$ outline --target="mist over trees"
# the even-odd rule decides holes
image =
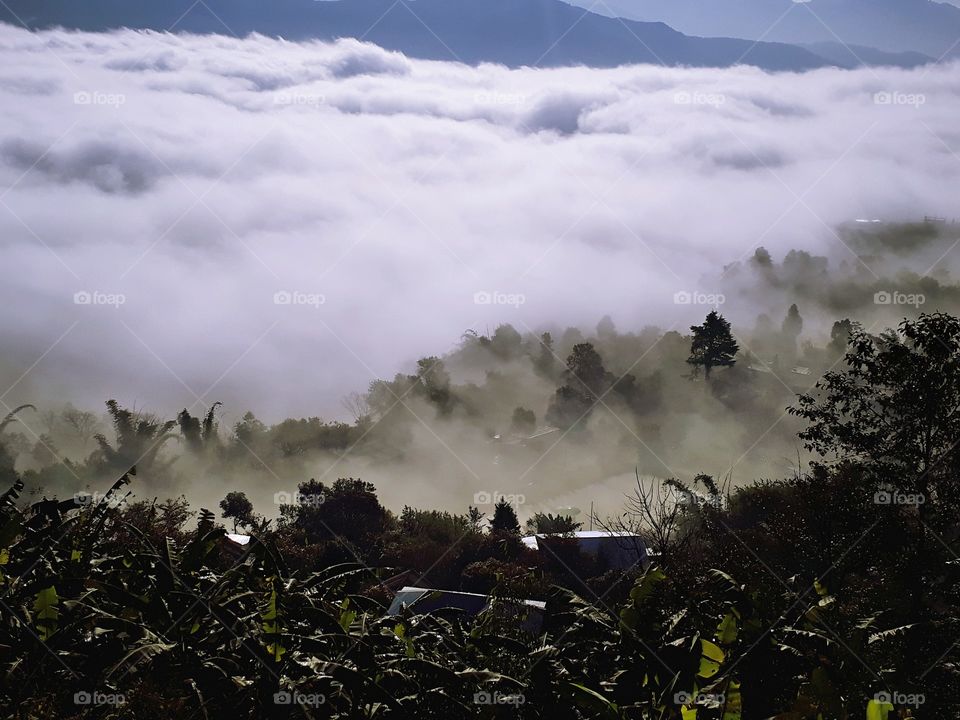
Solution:
[[[732,367],[736,362],[735,356],[739,350],[739,346],[731,333],[730,324],[716,311],[710,311],[702,325],[690,327],[693,337],[690,357],[686,360],[697,369],[702,369],[708,381],[713,367]],[[790,310],[796,311],[795,304]]]
[[[691,38],[662,23],[623,24],[556,0],[388,0],[294,1],[0,0],[0,55],[8,61],[0,75],[0,231],[7,268],[0,429],[0,709],[13,720],[953,720],[960,715],[960,222],[948,218],[956,201],[958,64],[864,47],[785,47],[733,37]],[[863,18],[960,12],[934,0],[779,0],[784,21],[821,25],[820,5],[842,5]],[[837,68],[787,74],[754,69],[785,56],[829,55]],[[111,31],[35,30],[54,4]],[[295,40],[312,27],[333,38],[349,15],[365,29],[326,43]],[[119,28],[132,8],[162,33]],[[622,66],[609,52],[620,46],[653,62]],[[694,68],[678,59],[700,52],[724,67]],[[411,37],[439,62],[403,55]],[[730,18],[761,0],[726,2]],[[892,24],[890,38],[910,33],[909,23]]]
[[[839,262],[798,250],[777,258],[763,248],[702,282],[724,304],[686,310],[696,322],[687,333],[650,326],[623,331],[606,315],[592,328],[534,328],[506,322],[485,333],[468,328],[455,349],[443,355],[427,353],[404,372],[372,382],[367,389],[344,389],[344,420],[316,417],[264,420],[253,409],[216,404],[185,408],[170,419],[154,415],[150,409],[109,402],[105,414],[70,406],[23,410],[28,427],[13,421],[4,429],[0,465],[29,479],[30,492],[42,495],[69,493],[94,481],[104,471],[119,472],[136,464],[146,497],[184,491],[213,506],[230,490],[244,491],[257,507],[269,502],[278,487],[291,494],[304,477],[361,476],[375,483],[391,508],[427,497],[448,511],[461,511],[479,490],[526,496],[520,519],[596,500],[609,512],[619,503],[633,467],[648,477],[692,476],[702,471],[738,482],[790,472],[811,453],[795,435],[802,428],[798,417],[783,410],[840,361],[856,326],[873,337],[932,306],[960,312],[960,295],[946,273],[923,277],[912,270],[950,247],[951,225],[924,224],[839,229],[859,257]],[[191,478],[200,471],[209,479],[198,486]]]
[[[814,460],[785,478],[735,485],[705,473],[648,482],[637,471],[635,490],[615,515],[592,522],[649,551],[648,560],[623,569],[583,550],[573,534],[583,526],[572,514],[536,512],[526,521],[526,531],[540,533],[536,551],[520,540],[519,497],[496,495],[491,518],[472,505],[463,514],[406,505],[398,515],[385,507],[374,484],[357,478],[302,481],[293,493],[279,493],[280,517],[267,523],[244,493],[230,490],[219,505],[225,520],[248,532],[246,545],[236,544],[208,509],[194,513],[184,498],[145,502],[129,495],[142,476],[125,473],[103,494],[25,503],[23,482],[17,479],[0,499],[0,539],[5,621],[0,627],[0,654],[32,659],[11,664],[0,695],[25,718],[41,707],[68,716],[94,689],[140,718],[186,717],[195,710],[226,716],[293,718],[298,704],[275,699],[288,693],[307,709],[323,706],[329,717],[352,717],[375,696],[387,717],[500,717],[496,706],[509,704],[512,717],[584,719],[649,717],[714,719],[951,717],[957,713],[958,533],[957,439],[960,435],[960,318],[931,312],[874,336],[854,322],[840,328],[849,337],[840,359],[788,407]],[[165,443],[169,424],[110,403],[119,448],[138,447],[160,475],[166,468],[143,442]],[[484,594],[489,605],[478,612],[389,605],[401,585]],[[580,381],[595,392],[614,387],[596,349],[576,341],[561,388]],[[431,396],[436,357],[401,380],[444,414],[458,391]],[[236,429],[249,442],[274,431],[246,415]],[[723,317],[713,312],[708,325],[729,348]],[[738,367],[714,365],[714,384]],[[528,603],[543,602],[534,626]],[[713,385],[683,380],[702,394]],[[233,439],[215,445],[228,458]],[[3,420],[7,430],[27,407]]]
[[[593,328],[533,328],[504,322],[486,334],[468,328],[450,353],[425,355],[398,374],[344,394],[345,420],[310,417],[273,420],[216,402],[184,408],[171,419],[111,398],[101,414],[69,405],[10,408],[0,425],[0,472],[11,487],[0,504],[1,584],[25,610],[0,641],[41,658],[40,674],[63,671],[38,643],[58,643],[67,661],[93,651],[130,680],[109,669],[92,682],[128,693],[139,717],[195,702],[170,687],[154,689],[164,700],[149,702],[136,678],[153,663],[191,678],[217,712],[285,717],[278,707],[203,672],[226,655],[243,688],[283,689],[259,662],[279,663],[301,689],[316,676],[288,663],[341,663],[334,634],[366,648],[351,661],[371,679],[414,658],[468,673],[479,667],[509,677],[486,686],[441,679],[422,664],[405,668],[405,697],[449,697],[486,717],[464,692],[521,692],[524,717],[636,717],[770,718],[853,718],[867,712],[953,713],[956,709],[956,575],[960,382],[960,309],[951,280],[912,275],[889,258],[941,250],[944,229],[924,226],[897,240],[880,231],[882,252],[867,261],[893,279],[795,250],[779,261],[761,247],[744,263],[724,268],[715,307],[690,307],[689,333],[649,326],[625,332],[607,315]],[[428,651],[423,629],[434,617],[408,608],[400,618],[383,617],[404,584],[546,603],[545,636],[522,635],[501,616],[459,617],[437,628],[446,649]],[[583,550],[575,534],[587,527],[615,534],[651,561],[625,570]],[[363,704],[365,689],[317,679],[333,716]],[[57,703],[16,669],[18,701]],[[526,679],[525,670],[545,645],[560,652],[547,671]],[[249,662],[230,655],[231,633],[243,628]],[[572,660],[598,643],[609,661],[600,665]],[[467,659],[467,636],[502,649]],[[136,633],[112,639],[114,616],[138,623]],[[417,700],[417,710],[451,714],[446,700]],[[745,324],[736,303],[763,289]],[[174,590],[166,569],[186,577],[189,590]],[[395,649],[373,639],[377,627],[400,643]],[[829,308],[865,306],[868,312],[837,316]],[[77,631],[98,626],[96,650]],[[226,531],[251,537],[248,547],[226,539]],[[520,539],[523,533],[540,535],[535,551]],[[208,595],[215,601],[191,607],[188,598]],[[184,614],[194,634],[172,622]],[[674,674],[649,673],[666,661]],[[104,479],[121,478],[104,494]]]
[[[624,332],[607,316],[592,329],[499,326],[489,333],[467,330],[451,353],[425,355],[402,372],[344,395],[345,421],[308,417],[266,422],[250,410],[212,405],[182,408],[173,419],[110,399],[102,415],[71,406],[10,408],[0,424],[0,470],[9,488],[0,499],[0,654],[9,668],[0,696],[25,719],[43,711],[68,718],[87,689],[118,695],[135,717],[289,717],[299,706],[275,697],[322,698],[325,717],[354,717],[375,698],[385,717],[498,717],[501,706],[522,718],[696,718],[723,720],[950,717],[958,712],[957,662],[960,432],[960,308],[924,312],[913,285],[878,291],[871,304],[882,317],[904,311],[897,323],[823,315],[825,300],[852,294],[850,278],[831,277],[827,260],[797,251],[778,261],[760,248],[744,265],[728,268],[727,302],[698,309],[689,333],[650,327]],[[404,586],[481,594],[489,605],[480,612],[388,608]],[[753,307],[756,315],[743,327],[729,320],[744,274],[787,297]],[[626,569],[586,550],[577,534],[586,527],[614,539],[638,560]],[[935,243],[930,231],[907,236],[913,247]],[[543,602],[535,630],[525,601]],[[855,282],[858,294],[878,287],[868,274]],[[940,302],[953,292],[943,278]],[[520,535],[537,534],[536,550]]]

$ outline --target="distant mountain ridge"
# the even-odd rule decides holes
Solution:
[[[662,21],[682,32],[697,35],[719,35],[750,39],[759,39],[803,45],[830,43],[871,48],[890,53],[917,52],[935,59],[960,57],[960,8],[947,3],[927,0],[608,0],[595,4],[593,0],[567,0],[578,7],[592,7],[594,12],[642,21]]]
[[[33,28],[63,27],[91,31],[125,28],[245,35],[253,32],[295,40],[356,37],[417,58],[501,63],[512,67],[582,65],[606,67],[638,63],[718,67],[747,64],[770,70],[802,71],[832,65],[854,67],[861,63],[854,58],[845,62],[842,53],[829,58],[808,48],[783,43],[757,42],[721,37],[690,37],[660,22],[627,21],[591,13],[557,0],[256,0],[163,0],[6,0],[0,7],[0,20]],[[901,64],[900,59],[879,54],[870,64]]]

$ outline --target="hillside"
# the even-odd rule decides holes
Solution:
[[[829,42],[853,46],[864,46],[891,53],[918,52],[936,59],[960,56],[960,7],[931,0],[809,0],[805,2],[790,0],[608,0],[593,11],[641,21],[663,21],[683,32],[695,35],[722,35],[743,38],[801,44]],[[593,7],[591,0],[571,0],[572,4],[583,7]]]
[[[662,23],[625,22],[580,10],[558,0],[423,0],[395,2],[391,0],[342,0],[324,3],[310,0],[278,0],[267,4],[258,0],[212,0],[199,4],[184,0],[174,0],[160,4],[141,0],[89,0],[81,4],[67,0],[13,0],[0,8],[0,19],[37,28],[56,26],[92,31],[123,27],[154,30],[245,35],[253,32],[292,39],[360,38],[417,58],[501,63],[510,66],[552,66],[583,65],[607,67],[636,63],[720,67],[749,63],[770,70],[806,70],[831,64],[807,49],[776,43],[686,36]]]

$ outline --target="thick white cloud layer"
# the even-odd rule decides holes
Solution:
[[[764,245],[774,251],[796,247],[845,256],[829,226],[856,217],[908,218],[953,214],[960,171],[960,75],[956,64],[912,71],[877,69],[773,75],[749,68],[722,71],[657,68],[514,70],[412,60],[356,41],[298,44],[262,38],[189,37],[129,32],[102,35],[1,29],[0,49],[0,236],[5,260],[2,381],[5,403],[53,398],[91,405],[111,396],[168,413],[195,401],[225,400],[235,413],[249,406],[271,419],[290,414],[339,415],[339,398],[377,376],[390,377],[419,355],[442,353],[467,328],[484,330],[509,321],[522,331],[548,322],[591,325],[608,312],[622,329],[691,324],[703,310],[673,304],[674,292],[696,289],[699,277]],[[476,304],[475,293],[495,293],[490,304]],[[76,304],[74,294],[87,292],[92,304]],[[274,302],[282,292],[292,293],[292,305]]]

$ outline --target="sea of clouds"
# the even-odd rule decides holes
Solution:
[[[70,400],[93,408],[109,397],[164,413],[225,400],[230,418],[251,407],[270,420],[289,415],[341,416],[340,397],[410,366],[418,356],[443,353],[470,327],[482,332],[508,321],[523,332],[549,323],[591,325],[608,312],[622,329],[683,327],[702,318],[704,308],[673,303],[676,292],[700,290],[700,278],[764,245],[775,253],[795,246],[848,258],[832,227],[854,218],[906,219],[955,213],[960,164],[960,74],[957,66],[772,74],[748,67],[725,70],[625,67],[617,69],[521,69],[414,60],[361,42],[297,43],[265,38],[198,37],[127,31],[105,34],[31,32],[0,25],[0,242],[3,248],[1,401],[6,403]]]

